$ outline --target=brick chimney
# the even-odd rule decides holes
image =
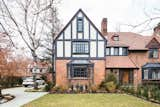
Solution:
[[[101,32],[105,37],[107,34],[107,18],[103,18],[101,24]]]

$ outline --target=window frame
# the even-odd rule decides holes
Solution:
[[[114,36],[113,37],[114,42],[115,41],[119,41],[119,37],[120,36],[116,35]]]
[[[111,48],[110,47],[106,47],[106,56],[110,56],[111,54]],[[107,55],[107,48],[108,50],[109,53]]]
[[[119,47],[113,47],[114,49],[114,56],[121,56],[119,54]],[[118,49],[117,53],[118,52],[116,55],[115,52],[116,54],[116,49]]]
[[[160,70],[157,69],[150,69],[149,67],[148,69],[144,69],[142,74],[143,76],[142,76],[143,77],[143,80],[160,80]],[[145,75],[145,73],[147,74]],[[147,76],[147,78],[145,78]],[[147,73],[146,72],[147,72]]]
[[[122,56],[128,56],[128,48],[126,47],[122,47]],[[124,54],[123,55],[123,50],[126,49],[126,53]]]
[[[84,30],[84,24],[83,17],[77,17],[77,31],[78,33],[82,33]],[[80,25],[79,25],[80,23],[82,28],[80,30]]]
[[[89,46],[89,41],[72,41],[72,54],[75,55],[89,55],[90,51]],[[81,49],[84,48],[85,48],[85,47],[86,44],[84,44],[84,46],[82,46],[82,44],[81,45],[80,47],[80,44],[79,45],[80,51],[78,48],[79,52],[76,52],[74,52],[74,45],[78,45],[78,43],[86,43],[87,43],[87,47],[88,48],[87,53],[86,51],[85,53],[86,49]],[[81,51],[83,50],[85,52],[80,52]],[[77,47],[79,46],[75,46],[75,48]],[[75,50],[77,50],[76,48]]]
[[[76,66],[72,66],[70,74],[70,77],[74,79],[75,78],[88,78],[89,76],[89,74],[87,66],[80,66],[76,65],[78,66],[74,65]],[[75,70],[75,69],[81,69],[76,71]],[[82,69],[83,69],[83,70],[82,71]]]
[[[148,52],[148,57],[151,59],[158,59],[159,57],[159,52],[158,48],[150,48]],[[157,57],[154,57],[154,53],[156,50],[157,54]],[[152,54],[152,55],[151,56],[151,54]]]

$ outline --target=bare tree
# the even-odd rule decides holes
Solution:
[[[55,14],[54,12],[56,12],[54,9],[56,8],[56,4],[59,3],[59,0],[15,0],[11,3],[10,3],[5,0],[1,0],[0,3],[0,24],[3,29],[10,38],[12,40],[13,37],[17,37],[17,36],[21,38],[27,47],[29,49],[35,63],[36,65],[39,56],[38,52],[39,48],[44,47],[46,48],[46,44],[43,44],[43,39],[49,36],[46,32],[50,31],[49,32],[51,33],[52,41],[55,36],[55,22],[56,22],[54,18]],[[51,18],[49,23],[48,18],[48,17]],[[50,28],[47,26],[51,25]]]
[[[127,26],[131,28],[131,32],[132,31],[136,29],[137,29],[139,30],[135,30],[139,33],[144,33],[142,32],[153,30],[156,25],[155,26],[155,22],[156,24],[160,22],[160,9],[156,8],[154,8],[154,13],[147,13],[144,8],[143,12],[144,10],[144,13],[145,17],[147,18],[139,23],[135,24],[120,24],[120,26]]]
[[[3,0],[1,0],[0,5],[0,25],[1,25],[3,29],[10,38],[19,36],[23,41],[27,47],[30,51],[33,58],[34,62],[37,62],[37,56],[38,58],[37,51],[42,45],[42,39],[46,30],[47,23],[43,23],[41,22],[47,20],[47,17],[49,16],[46,16],[51,8],[55,6],[57,2],[54,0],[14,0],[13,5],[17,6],[17,9],[14,8],[16,7],[11,7],[7,1]],[[16,15],[16,11],[20,13]]]
[[[60,19],[59,21],[58,15],[57,8],[53,7],[50,7],[49,12],[47,19],[48,20],[43,20],[42,22],[44,23],[49,30],[50,31],[46,32],[46,36],[43,40],[43,42],[42,46],[44,49],[44,54],[42,55],[43,59],[45,59],[51,61],[52,61],[52,57],[54,53],[52,52],[54,52],[53,45],[54,40],[56,35],[59,33],[61,26]]]

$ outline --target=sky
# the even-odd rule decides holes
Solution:
[[[109,32],[116,31],[120,31],[125,32],[129,31],[143,34],[144,35],[150,35],[152,34],[152,30],[148,30],[144,32],[141,32],[142,29],[147,29],[148,25],[147,26],[145,25],[139,27],[135,29],[130,29],[132,28],[128,26],[124,26],[124,24],[134,25],[138,24],[142,22],[150,17],[154,17],[158,15],[158,11],[156,9],[160,4],[160,0],[61,0],[61,1],[58,7],[59,11],[59,17],[62,22],[63,25],[65,25],[78,10],[80,7],[87,15],[100,30],[101,22],[102,18],[107,18],[108,20],[108,30]],[[152,21],[149,25],[152,27],[156,26],[157,23],[160,22],[160,18],[159,20]],[[160,16],[160,12],[159,10],[159,14]]]
[[[140,33],[144,35],[145,36],[152,35],[153,31],[152,33],[153,30],[148,30],[144,32],[140,32],[141,30],[151,28],[149,27],[153,28],[159,21],[160,23],[160,18],[157,20],[155,20],[148,24],[145,24],[134,29],[128,26],[124,26],[124,24],[135,25],[141,23],[146,20],[150,17],[153,17],[160,16],[160,10],[158,11],[156,10],[157,8],[160,9],[160,0],[60,0],[61,2],[57,5],[59,14],[58,15],[59,18],[63,27],[64,27],[77,11],[81,8],[95,25],[100,29],[101,23],[102,18],[107,18],[108,20],[108,31],[111,32],[121,31],[122,32],[131,32]],[[20,39],[16,38],[18,41],[17,45],[21,46],[23,48],[16,49],[15,54],[15,56],[30,56],[29,51],[28,49],[23,46],[25,46],[23,41],[19,38]],[[17,11],[13,11],[18,15],[19,14]],[[14,1],[12,0],[8,0],[9,2]]]

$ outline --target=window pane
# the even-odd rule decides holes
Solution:
[[[148,79],[148,70],[144,70],[144,79]]]
[[[158,49],[154,49],[153,54],[153,58],[158,58]]]
[[[158,58],[158,49],[150,49],[149,52],[149,58]]]
[[[114,48],[114,55],[119,55],[119,48]]]
[[[70,76],[71,74],[72,79],[74,77],[88,77],[87,67],[83,66],[73,66],[72,70]]]
[[[158,79],[160,79],[160,71],[158,71]]]
[[[78,18],[77,21],[77,31],[79,32],[83,32],[83,19],[82,18]]]
[[[114,36],[113,39],[115,41],[119,41],[119,36]]]
[[[125,55],[126,57],[127,53],[127,48],[122,48],[122,55]]]
[[[89,54],[89,51],[88,42],[73,42],[73,52],[71,53],[76,54]]]
[[[106,48],[106,55],[110,55],[110,48]]]

